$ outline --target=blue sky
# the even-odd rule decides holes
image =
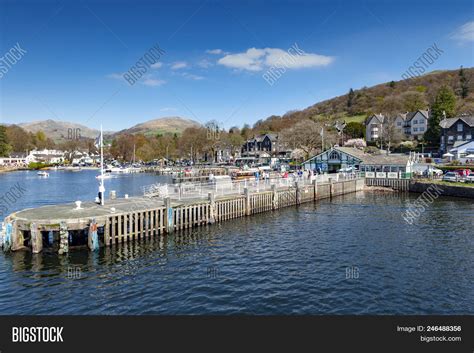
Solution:
[[[256,121],[274,114],[281,115],[290,110],[302,109],[319,101],[346,93],[350,87],[359,88],[401,78],[402,74],[434,43],[444,52],[428,69],[432,70],[474,66],[474,1],[327,1],[100,1],[1,1],[0,57],[18,43],[27,53],[0,78],[0,121],[11,123],[49,119],[78,122],[96,128],[102,123],[105,130],[119,130],[147,120],[165,116],[181,116],[204,122],[214,119],[228,127]],[[148,67],[145,76],[132,86],[121,77],[152,47],[158,44],[165,52],[155,67]],[[271,85],[262,77],[281,58],[292,53],[280,78]],[[299,47],[298,56],[290,47]]]

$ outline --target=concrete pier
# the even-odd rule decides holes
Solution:
[[[364,178],[359,178],[327,183],[296,183],[286,186],[271,185],[271,190],[249,192],[249,188],[245,187],[243,193],[216,197],[213,192],[209,193],[207,199],[190,199],[186,201],[173,200],[168,197],[163,199],[140,197],[109,199],[104,207],[87,201],[78,208],[73,204],[47,206],[15,212],[5,219],[7,232],[10,236],[4,249],[15,251],[25,249],[38,253],[48,248],[61,254],[68,253],[70,247],[81,246],[94,250],[101,247],[148,238],[152,236],[170,233],[180,230],[220,222],[239,217],[250,216],[257,213],[267,212],[281,208],[355,192],[364,189]]]

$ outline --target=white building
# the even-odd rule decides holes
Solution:
[[[394,121],[395,127],[409,139],[416,139],[423,136],[427,129],[428,125],[429,115],[430,115],[428,110],[419,110],[417,111],[398,114]],[[367,119],[366,124],[366,140],[369,142],[374,141],[381,137],[383,126],[386,122],[385,116],[381,114],[374,114]]]

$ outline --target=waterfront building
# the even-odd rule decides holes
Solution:
[[[11,153],[9,157],[0,157],[0,165],[3,166],[11,166],[22,167],[27,166],[30,162],[34,162],[34,158],[31,154],[22,152],[18,152],[14,153]]]
[[[256,136],[248,140],[243,144],[241,149],[240,160],[245,161],[249,164],[271,164],[275,161],[284,162],[289,162],[291,159],[291,150],[283,143],[282,143],[277,134],[265,134]]]
[[[474,116],[470,115],[460,115],[460,116],[443,120],[440,122],[441,132],[440,148],[443,153],[445,153],[449,151],[454,154],[451,150],[456,149],[468,142],[474,141]]]
[[[64,163],[64,152],[57,150],[50,150],[46,149],[42,150],[36,150],[36,149],[27,153],[21,152],[17,152],[11,153],[9,157],[4,157],[0,158],[0,165],[14,165],[19,166],[28,165],[29,163],[36,162],[55,164]]]
[[[470,141],[459,141],[461,142],[456,141],[452,149],[449,150],[450,153],[454,155],[454,159],[456,160],[460,160],[466,158],[466,156],[474,154],[474,140]]]
[[[306,170],[313,170],[331,173],[343,169],[354,168],[362,172],[377,173],[411,173],[416,159],[416,155],[388,154],[369,154],[360,149],[351,147],[340,147],[336,146],[319,154],[314,156],[302,163],[302,167]]]

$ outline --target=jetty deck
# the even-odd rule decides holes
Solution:
[[[244,187],[238,194],[219,195],[213,192],[207,192],[207,197],[191,197],[184,199],[149,197],[135,197],[106,200],[106,204],[102,206],[92,202],[83,202],[78,210],[75,203],[46,206],[18,211],[6,217],[3,237],[4,241],[4,251],[31,250],[34,254],[45,250],[57,252],[61,254],[69,252],[69,248],[88,246],[92,251],[104,246],[113,246],[120,243],[133,241],[194,227],[202,226],[263,212],[267,212],[281,208],[354,192],[364,189],[364,178],[352,178],[347,180],[322,182],[297,181],[284,186],[274,183],[263,189]]]

